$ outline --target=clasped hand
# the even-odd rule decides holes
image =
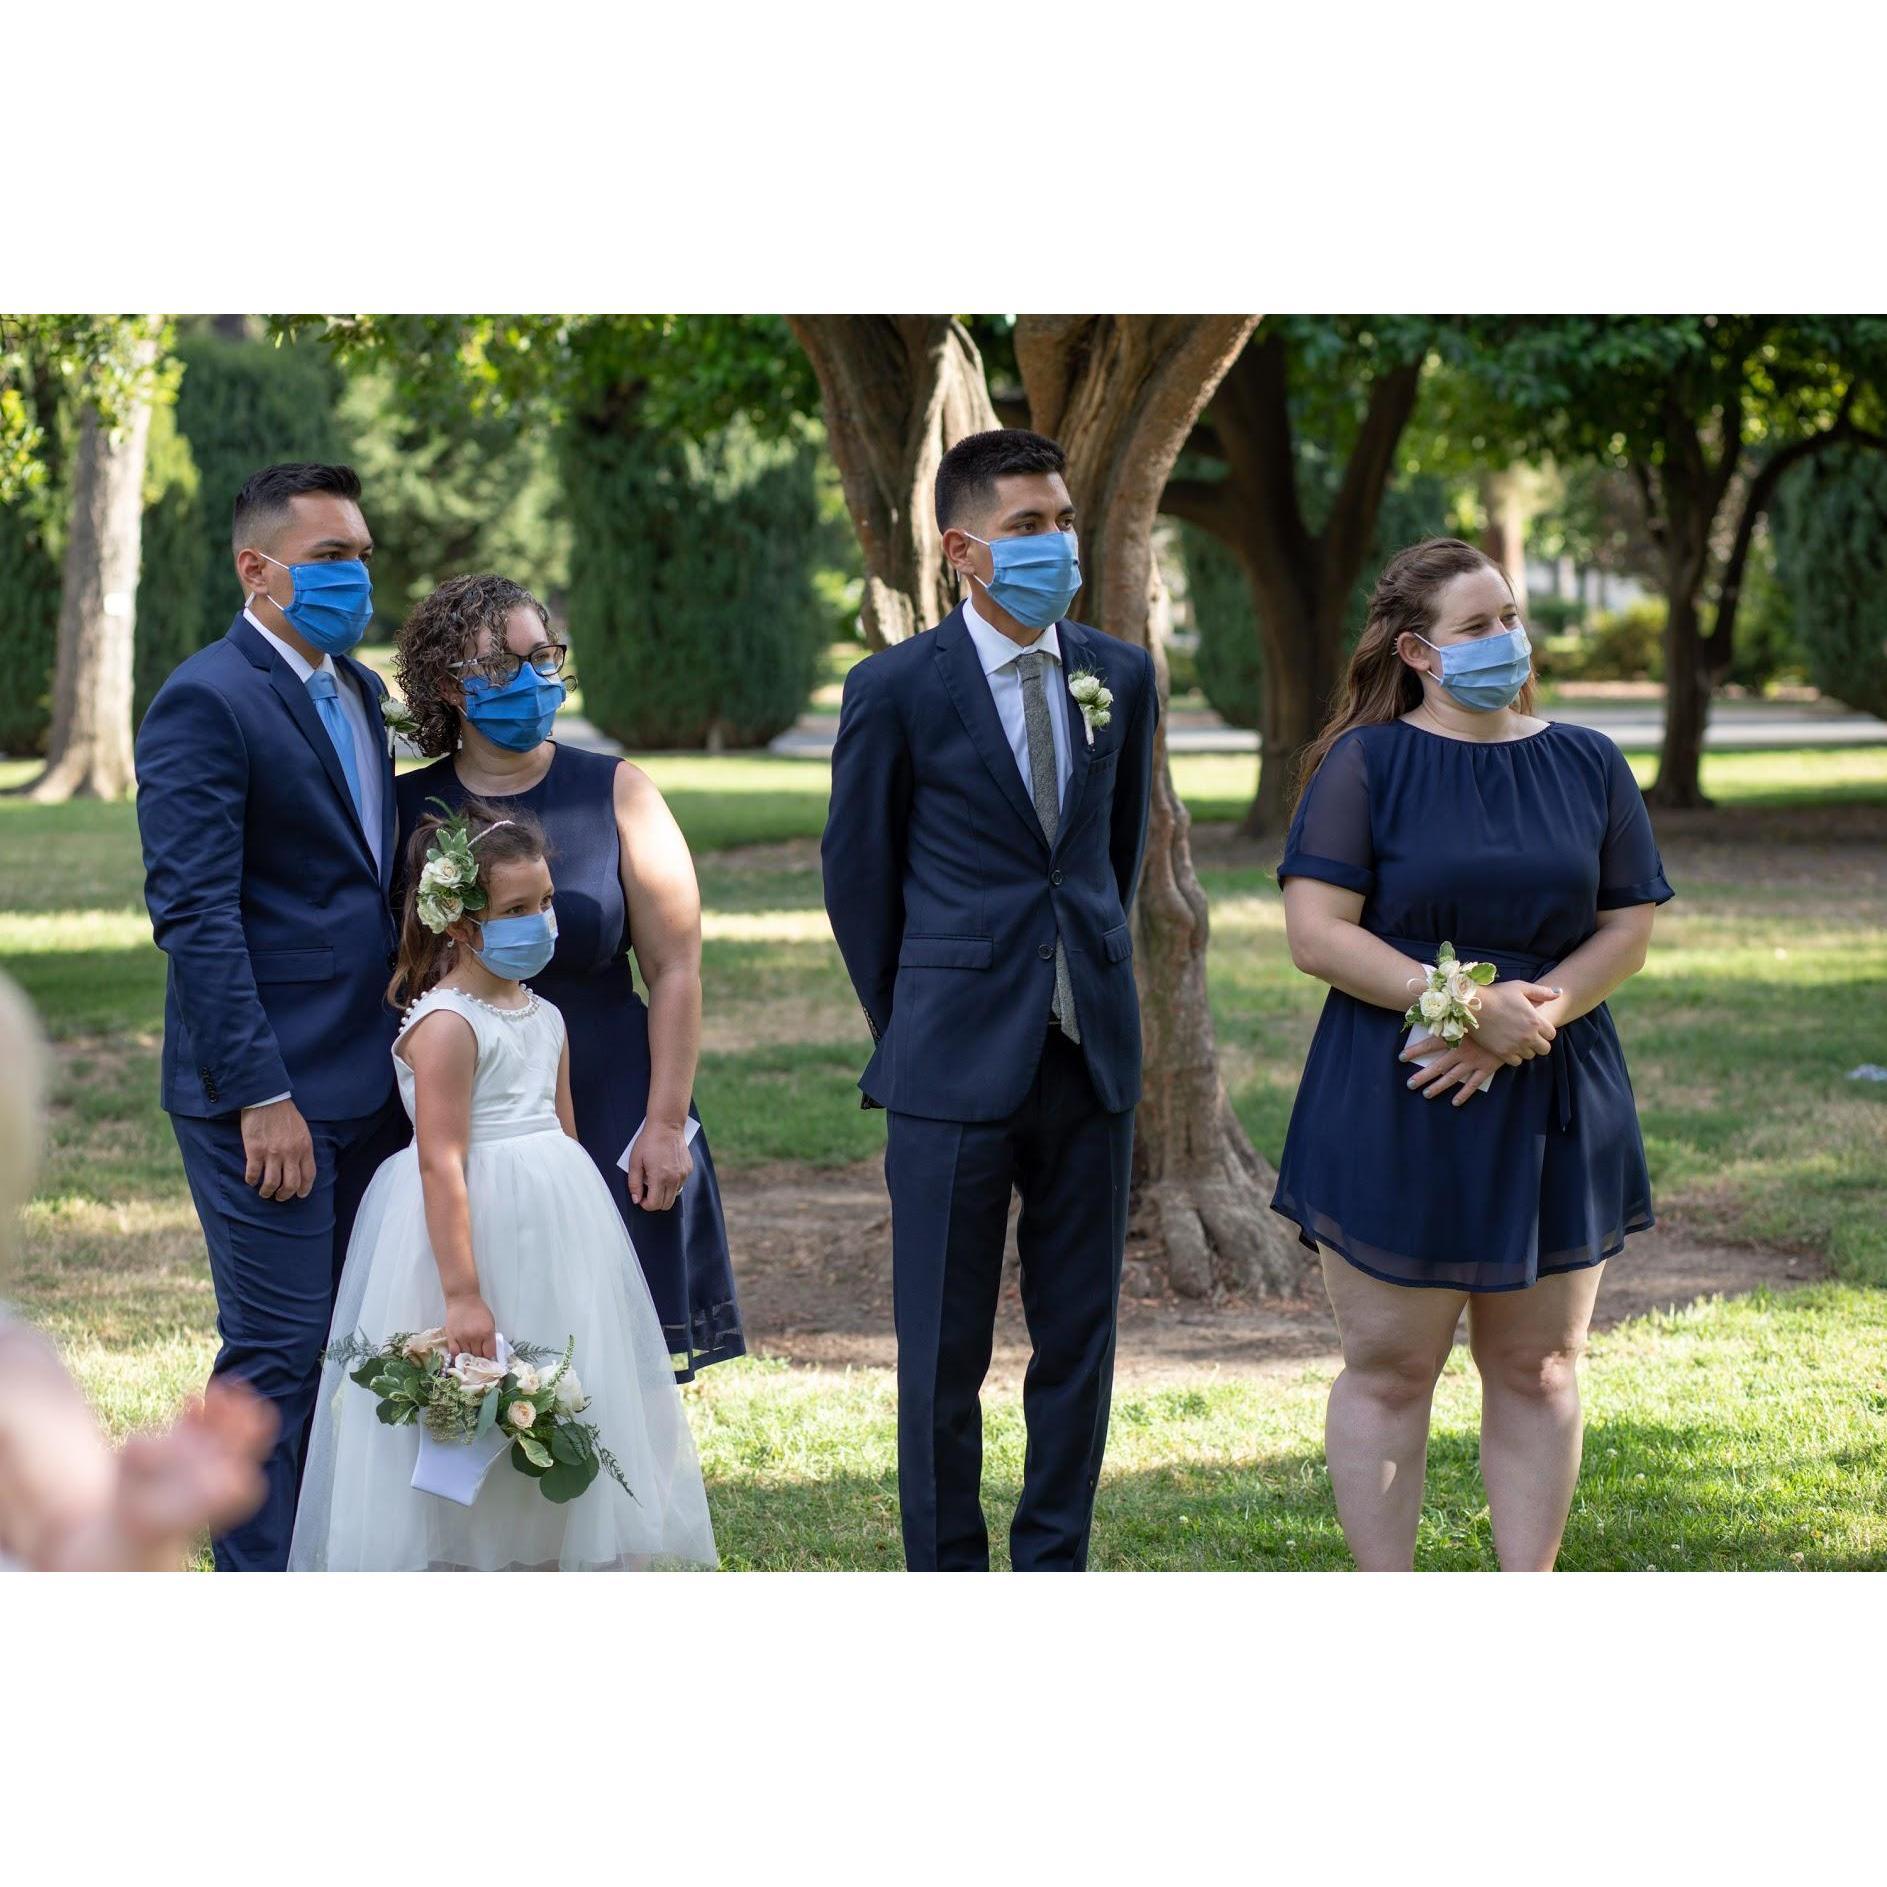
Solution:
[[[1431,1100],[1452,1087],[1460,1086],[1452,1105],[1459,1107],[1481,1089],[1481,1083],[1493,1070],[1549,1053],[1556,1038],[1557,1027],[1540,1013],[1541,1007],[1559,998],[1560,989],[1522,981],[1493,984],[1480,994],[1478,1031],[1415,1073],[1408,1085]],[[1412,1038],[1398,1059],[1408,1061],[1435,1048],[1434,1036]]]

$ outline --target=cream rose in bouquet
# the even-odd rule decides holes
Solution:
[[[574,1336],[561,1355],[540,1345],[499,1343],[498,1358],[448,1354],[443,1329],[416,1333],[397,1333],[382,1344],[371,1344],[358,1333],[329,1348],[322,1359],[347,1365],[350,1379],[376,1395],[378,1420],[390,1426],[420,1425],[433,1443],[465,1444],[508,1435],[512,1467],[537,1480],[543,1497],[557,1503],[576,1499],[604,1470],[634,1499],[618,1462],[603,1443],[597,1425],[578,1419],[589,1404],[573,1368]]]

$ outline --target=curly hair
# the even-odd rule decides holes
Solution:
[[[489,626],[496,640],[502,641],[508,616],[521,606],[533,609],[548,630],[549,614],[543,603],[521,585],[494,572],[452,577],[438,586],[405,618],[395,644],[395,671],[400,690],[416,724],[414,738],[422,753],[431,758],[454,751],[459,743],[460,712],[451,697],[460,689],[461,677],[454,666],[471,656],[480,628]]]

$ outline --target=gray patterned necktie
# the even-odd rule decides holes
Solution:
[[[1014,666],[1020,679],[1032,796],[1038,817],[1051,849],[1059,831],[1059,799],[1056,758],[1042,671],[1050,658],[1040,651],[1030,651],[1015,658]],[[1066,951],[1058,934],[1054,949],[1055,993],[1052,1013],[1069,1040],[1080,1042]]]

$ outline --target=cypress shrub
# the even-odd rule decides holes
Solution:
[[[1858,709],[1887,719],[1887,456],[1870,448],[1841,446],[1819,454],[1785,480],[1770,519],[1778,579],[1791,604],[1794,637],[1810,679],[1821,692]]]
[[[784,440],[763,439],[744,418],[701,440],[676,440],[637,426],[633,396],[596,402],[566,425],[562,442],[566,499],[571,523],[569,627],[585,712],[601,729],[631,748],[723,749],[761,747],[795,721],[813,690],[822,650],[842,630],[815,575],[835,560],[817,495],[815,431],[805,425]]]
[[[62,582],[61,547],[49,519],[63,511],[63,496],[37,492],[0,507],[0,671],[8,677],[0,692],[0,754],[24,756],[44,754],[50,723],[50,703]]]
[[[194,606],[185,607],[180,594],[165,624],[162,649],[153,640],[150,660],[159,679],[187,654],[224,634],[242,602],[228,535],[235,497],[249,474],[270,463],[292,461],[340,462],[344,457],[343,436],[334,417],[343,377],[325,353],[312,345],[277,345],[265,340],[235,340],[204,332],[181,340],[175,351],[185,367],[176,405],[176,426],[187,440],[196,471],[195,528],[204,549]]]

